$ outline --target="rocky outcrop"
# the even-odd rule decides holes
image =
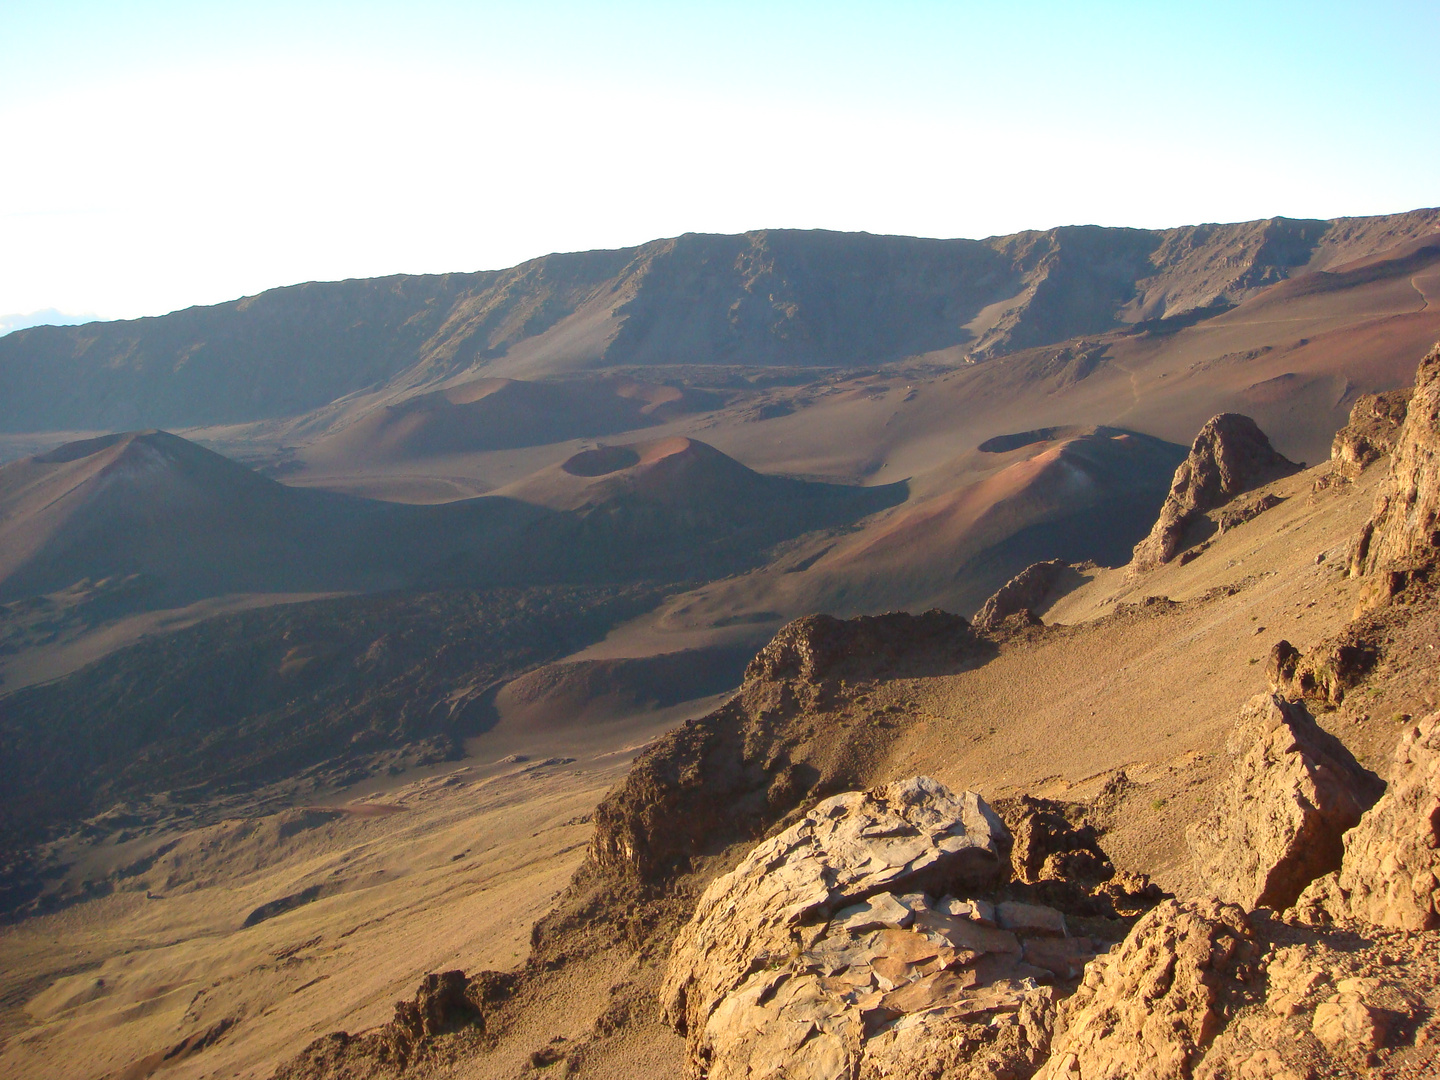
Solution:
[[[1116,874],[1109,858],[1099,846],[1094,825],[1073,821],[1075,805],[1023,795],[1012,799],[1002,800],[995,805],[1012,834],[1011,869],[1014,880],[1031,885],[1049,881],[1083,882],[1093,884],[1108,880]]]
[[[736,869],[711,883],[689,924],[676,939],[662,997],[667,1018],[681,1030],[699,1032],[718,1003],[753,966],[784,957],[799,943],[809,945],[821,938],[830,919],[858,933],[876,929],[886,919],[885,904],[906,916],[890,894],[943,890],[947,885],[990,886],[1002,875],[1011,841],[1000,818],[973,792],[955,796],[931,779],[919,777],[870,792],[848,792],[822,801],[794,826],[755,847]]]
[[[380,1027],[354,1035],[339,1030],[314,1041],[294,1058],[278,1067],[272,1080],[364,1080],[395,1075],[428,1056],[441,1037],[463,1031],[478,1034],[485,1032],[485,1013],[509,996],[517,979],[513,974],[484,971],[468,978],[462,970],[426,974],[413,1000],[396,1002],[393,1020]]]
[[[899,674],[905,669],[948,658],[959,659],[973,651],[974,639],[964,618],[936,609],[916,616],[901,612],[841,620],[825,614],[807,616],[788,624],[754,657],[745,674],[746,683],[795,679],[817,686],[841,676],[852,680]]]
[[[1367,617],[1353,622],[1333,638],[1323,641],[1303,654],[1287,640],[1282,639],[1273,646],[1268,660],[1267,673],[1272,689],[1292,700],[1302,699],[1317,702],[1324,706],[1339,706],[1343,701],[1347,692],[1361,682],[1375,667],[1380,657],[1379,635]]]
[[[1281,504],[1284,500],[1272,493],[1266,493],[1257,497],[1225,507],[1215,514],[1215,520],[1218,535],[1222,535],[1226,532],[1258,517],[1262,513]]]
[[[1396,749],[1389,784],[1385,793],[1344,838],[1344,857],[1339,871],[1318,881],[1300,898],[1301,915],[1311,921],[1345,918],[1411,931],[1440,929],[1440,714],[1436,712],[1406,732]]]
[[[950,1076],[1000,1076],[1035,1067],[1047,1041],[1053,994],[1039,983],[1075,977],[1094,952],[1089,939],[1069,936],[1063,914],[1053,908],[1013,901],[991,902],[979,896],[1005,877],[1011,839],[997,815],[973,792],[954,795],[931,779],[918,777],[868,792],[841,793],[818,804],[801,821],[754,848],[735,870],[713,881],[675,942],[660,996],[664,1019],[686,1035],[690,1074],[716,1080],[778,1074],[796,1079],[933,1075],[935,1056],[961,1056]]]
[[[1309,930],[1210,899],[1195,903],[1166,902],[1138,921],[1124,942],[1089,964],[1079,990],[1058,1006],[1050,1054],[1034,1080],[1293,1080],[1432,1077],[1440,1066],[1435,1009],[1440,1000],[1439,933],[1416,935],[1370,928],[1363,938],[1345,930]]]
[[[1418,1078],[1435,1076],[1440,1065],[1433,1014],[1440,964],[1434,956],[1435,941],[1369,929],[1363,939],[1344,931],[1299,932],[1284,924],[1261,924],[1271,936],[1257,974],[1248,982],[1248,1002],[1232,999],[1227,1022],[1194,1070],[1196,1080],[1301,1080],[1305,1078]]]
[[[1382,571],[1402,571],[1433,564],[1440,553],[1440,346],[1436,347],[1422,360],[1417,371],[1413,393],[1391,455],[1391,470],[1379,490],[1371,520],[1364,526],[1351,556],[1352,576],[1376,574]]]
[[[1051,1055],[1036,1077],[1042,1080],[1190,1080],[1195,1063],[1222,1026],[1230,1000],[1238,996],[1260,955],[1256,935],[1242,908],[1209,900],[1195,904],[1165,901],[1143,917],[1118,947],[1090,964],[1077,992],[1060,1006]]]
[[[1135,547],[1130,569],[1137,572],[1155,569],[1173,559],[1184,546],[1187,533],[1203,513],[1221,506],[1236,495],[1298,471],[1302,467],[1278,454],[1251,417],[1225,412],[1214,417],[1201,428],[1186,460],[1177,468],[1168,497],[1150,534]]]
[[[1057,559],[1033,563],[1007,582],[988,599],[973,619],[975,628],[985,630],[996,628],[1007,617],[1023,611],[1030,611],[1041,606],[1068,568],[1068,564],[1062,560]]]
[[[1340,867],[1344,832],[1356,825],[1384,788],[1379,779],[1360,766],[1342,743],[1319,727],[1303,706],[1263,693],[1246,704],[1226,745],[1234,764],[1210,813],[1188,830],[1186,837],[1203,891],[1250,909],[1262,906],[1281,911],[1291,906],[1310,882]]]
[[[750,662],[739,694],[720,710],[666,734],[638,758],[624,782],[597,807],[591,859],[600,872],[651,884],[722,845],[757,836],[809,796],[864,787],[871,780],[862,767],[891,736],[891,728],[873,726],[851,732],[834,730],[817,739],[804,718],[827,714],[845,703],[841,682],[928,672],[952,672],[977,663],[993,653],[993,643],[977,638],[963,618],[936,610],[918,616],[901,613],[842,620],[819,614],[791,622]]]
[[[1362,395],[1352,408],[1347,424],[1337,432],[1332,441],[1331,462],[1331,477],[1342,482],[1356,480],[1365,469],[1393,451],[1406,418],[1407,408],[1413,389],[1407,388],[1383,393]]]

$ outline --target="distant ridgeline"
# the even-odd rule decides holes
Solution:
[[[378,278],[295,285],[227,303],[138,320],[19,330],[0,339],[0,431],[113,430],[242,422],[300,414],[359,391],[422,386],[464,374],[532,377],[598,367],[693,364],[858,366],[957,347],[976,359],[1125,327],[1162,333],[1225,310],[1264,287],[1300,275],[1314,276],[1412,241],[1422,244],[1440,228],[1440,209],[1327,221],[1284,219],[1160,230],[1068,227],[975,241],[783,230],[729,235],[691,234],[618,250],[548,255],[502,271]],[[1404,272],[1393,259],[1380,273]],[[1411,258],[1434,258],[1428,247]]]

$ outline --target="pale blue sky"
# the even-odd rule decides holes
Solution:
[[[1390,212],[1440,203],[1440,77],[1432,55],[1440,34],[1440,3],[1409,3],[739,3],[712,5],[641,3],[41,3],[0,1],[0,314],[52,307],[116,317],[156,313],[306,279],[501,267],[549,251],[626,245],[681,232],[805,226],[971,238],[1073,222],[1154,226],[1271,216],[1335,216]]]

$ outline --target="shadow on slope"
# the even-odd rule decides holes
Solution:
[[[553,660],[599,638],[611,625],[651,607],[658,596],[653,589],[629,586],[470,590],[338,598],[217,617],[184,631],[141,641],[56,682],[19,691],[4,698],[0,718],[0,843],[5,846],[113,807],[101,827],[118,828],[172,815],[186,816],[263,785],[294,778],[302,790],[359,778],[374,770],[459,757],[462,739],[494,723],[493,690],[533,664]]]
[[[738,687],[755,650],[747,645],[685,650],[645,657],[587,660],[556,663],[534,670],[503,686],[494,699],[500,725],[539,735],[626,718],[718,694]]]
[[[356,591],[449,583],[475,585],[712,578],[754,563],[768,546],[811,529],[847,522],[904,499],[904,485],[866,489],[761,476],[698,441],[679,439],[644,445],[645,460],[596,478],[579,477],[559,467],[518,486],[516,492],[429,506],[395,504],[284,486],[171,434],[148,432],[108,436],[0,466],[0,600],[55,592],[79,581],[142,575],[152,586],[136,602],[162,607],[222,593]]]

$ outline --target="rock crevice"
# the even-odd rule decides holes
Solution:
[[[1226,746],[1234,764],[1211,811],[1185,834],[1202,888],[1223,900],[1251,908],[1288,909],[1311,881],[1340,867],[1345,833],[1380,796],[1384,786],[1378,777],[1364,769],[1341,743],[1318,726],[1305,708],[1277,695],[1260,694],[1246,704]]]

